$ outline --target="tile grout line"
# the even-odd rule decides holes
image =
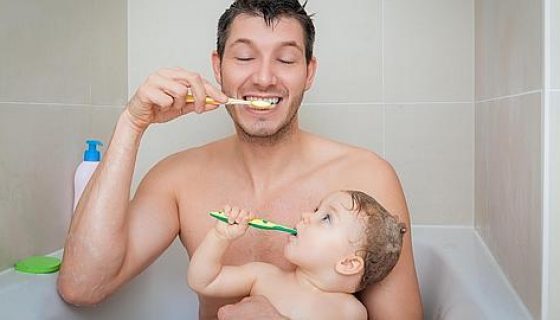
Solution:
[[[387,126],[386,115],[387,109],[385,103],[385,61],[384,57],[385,53],[385,30],[384,26],[385,22],[384,15],[385,14],[384,9],[384,4],[385,0],[380,0],[381,6],[381,28],[380,26],[381,32],[381,79],[382,91],[381,95],[382,103],[382,157],[386,159],[387,141]]]
[[[472,69],[472,84],[471,99],[472,103],[471,108],[472,112],[472,130],[473,128],[472,137],[472,158],[471,156],[472,164],[472,190],[472,211],[471,222],[474,229],[476,230],[476,160],[476,91],[476,85],[477,81],[476,76],[476,11],[476,1],[472,1],[472,40],[472,59],[471,63]]]
[[[541,221],[542,239],[541,280],[541,302],[540,315],[542,319],[548,319],[550,306],[549,303],[550,286],[549,282],[550,262],[550,205],[549,201],[550,193],[549,163],[550,151],[550,124],[549,120],[550,112],[550,102],[549,93],[551,81],[550,80],[550,43],[551,39],[550,34],[550,0],[544,0],[542,9],[543,21],[543,79],[543,88],[544,94],[541,95],[542,112],[541,116],[542,136],[541,140],[542,146],[542,167],[541,171],[542,179],[542,217]]]
[[[516,94],[508,95],[492,98],[481,100],[476,100],[473,102],[477,104],[480,103],[493,102],[514,98],[537,93],[542,93],[544,89],[536,89],[538,90],[533,90],[520,93]]]
[[[120,105],[98,104],[92,104],[74,103],[70,103],[48,102],[31,102],[11,101],[1,101],[0,105],[7,105],[11,104],[20,105],[26,105],[47,106],[51,106],[74,107],[93,107],[114,108],[121,108],[124,106]]]
[[[425,105],[444,104],[473,104],[473,101],[437,101],[415,102],[357,102],[347,101],[345,102],[307,102],[302,105],[324,105],[326,106],[331,105],[335,106],[336,105],[378,105],[382,106],[389,105],[420,105],[427,104]]]

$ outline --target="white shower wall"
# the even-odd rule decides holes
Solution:
[[[495,1],[475,0],[475,46],[476,50],[475,73],[475,116],[475,225],[512,284],[535,318],[541,319],[541,289],[542,263],[543,181],[542,174],[543,164],[542,147],[543,131],[542,121],[543,113],[543,10],[542,1],[524,0],[499,0]]]

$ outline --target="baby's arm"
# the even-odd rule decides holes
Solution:
[[[199,294],[218,297],[226,297],[245,296],[249,294],[258,273],[259,263],[251,263],[240,266],[224,266],[221,262],[223,255],[229,246],[231,241],[243,235],[247,229],[250,216],[247,211],[226,207],[224,212],[229,218],[229,223],[217,222],[216,226],[209,231],[205,238],[194,253],[191,259],[188,271],[188,284]]]

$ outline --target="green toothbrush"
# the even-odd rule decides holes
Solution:
[[[258,218],[254,218],[248,222],[249,225],[256,228],[266,230],[274,230],[289,233],[293,235],[297,235],[297,230],[295,229],[271,222],[264,219]],[[228,223],[228,218],[223,211],[213,211],[208,213],[213,217],[221,221]]]

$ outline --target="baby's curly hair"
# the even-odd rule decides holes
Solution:
[[[387,276],[396,264],[399,258],[402,246],[403,236],[406,231],[406,224],[398,222],[398,218],[392,215],[372,197],[365,193],[360,191],[344,191],[351,196],[353,204],[351,210],[356,212],[362,217],[366,219],[365,228],[365,235],[366,237],[363,249],[357,252],[364,260],[365,264],[364,269],[364,273],[356,291],[362,290],[370,284],[380,281]]]

